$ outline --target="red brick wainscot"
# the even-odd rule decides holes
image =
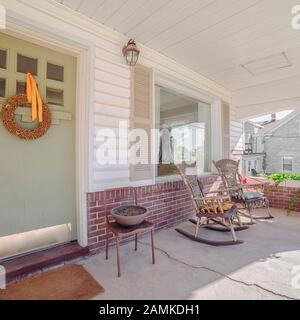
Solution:
[[[288,210],[290,209],[293,211],[300,212],[300,188],[289,187],[281,186],[274,186],[272,185],[265,188],[264,192],[266,196],[270,202],[270,206],[275,208],[279,208]]]
[[[147,208],[149,215],[147,219],[155,224],[155,229],[170,228],[188,219],[195,213],[190,198],[182,181],[173,181],[169,182],[159,183],[154,185],[137,187],[136,189],[138,204]],[[105,245],[106,231],[104,207],[104,191],[87,193],[88,221],[88,238],[90,253],[95,254],[102,250]],[[107,205],[108,209],[124,204],[133,204],[134,194],[133,188],[127,187],[113,189],[106,190],[107,200]],[[206,191],[210,189],[216,189],[219,182],[217,175],[212,175],[199,178]],[[132,239],[124,239],[124,243]]]

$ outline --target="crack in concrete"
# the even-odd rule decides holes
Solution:
[[[248,283],[244,281],[236,279],[233,278],[228,275],[208,267],[204,266],[196,266],[171,256],[166,250],[159,248],[155,246],[155,249],[163,253],[169,259],[174,261],[178,263],[194,269],[200,269],[209,271],[225,278],[233,282],[244,285],[248,287],[255,287],[279,297],[285,298],[289,300],[299,300],[299,299],[282,294],[266,288],[258,284],[254,283]],[[139,241],[137,242],[139,243],[146,246],[150,246],[150,244]]]

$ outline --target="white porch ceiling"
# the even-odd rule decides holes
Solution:
[[[188,0],[62,0],[55,0],[69,7],[132,38],[143,44],[156,50],[211,79],[234,92],[241,89],[276,80],[289,79],[300,75],[300,31],[296,31],[291,28],[291,9],[295,4],[295,0]],[[285,54],[291,62],[291,66],[253,75],[241,66],[250,62],[281,54]]]

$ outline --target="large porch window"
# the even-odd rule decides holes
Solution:
[[[211,107],[210,105],[162,87],[156,86],[157,103],[156,110],[156,127],[159,131],[159,140],[157,144],[157,176],[168,176],[178,174],[174,163],[179,162],[191,162],[196,163],[198,175],[206,172],[210,172],[211,164]]]

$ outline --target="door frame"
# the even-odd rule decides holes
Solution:
[[[18,20],[7,18],[7,28],[1,32],[56,51],[70,55],[77,58],[76,100],[75,135],[75,158],[76,200],[77,242],[83,247],[88,246],[87,198],[86,197],[88,190],[92,190],[92,178],[93,146],[91,142],[93,138],[93,112],[94,86],[93,75],[95,51],[95,45],[83,39],[74,40],[74,37],[52,33],[50,29],[46,30],[39,28],[38,31],[33,29],[26,20],[18,19]]]

